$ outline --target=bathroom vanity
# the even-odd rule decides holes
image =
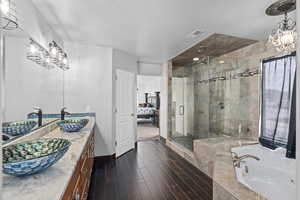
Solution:
[[[73,174],[70,181],[69,182],[66,190],[62,198],[62,200],[86,200],[88,195],[89,188],[91,175],[94,161],[94,131],[92,131],[84,148],[84,149],[76,166]]]
[[[18,139],[14,143],[22,142],[22,140],[34,140],[38,138],[61,138],[69,140],[71,144],[68,151],[66,153],[59,161],[49,168],[39,172],[39,173],[27,176],[17,177],[6,175],[3,176],[3,187],[2,194],[3,199],[18,200],[77,200],[86,200],[87,198],[90,182],[90,178],[93,166],[94,148],[94,133],[95,117],[84,117],[90,120],[88,123],[80,132],[68,133],[62,132],[57,126],[49,132],[42,129],[37,130],[26,137]]]

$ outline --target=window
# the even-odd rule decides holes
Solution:
[[[262,93],[261,116],[261,135],[259,140],[262,145],[272,149],[279,147],[287,148],[287,157],[295,157],[295,149],[296,127],[295,123],[296,113],[296,58],[295,53],[292,54],[263,61],[262,72]]]

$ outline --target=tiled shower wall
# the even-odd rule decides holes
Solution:
[[[195,139],[207,138],[226,135],[247,139],[254,139],[258,137],[259,131],[259,115],[260,95],[261,61],[272,56],[280,55],[271,45],[264,41],[262,41],[246,47],[213,59],[207,64],[202,64],[173,68],[170,74],[173,77],[186,77],[194,81],[194,87],[187,87],[195,90],[192,92],[186,92],[194,95],[188,97],[194,99],[193,109],[188,109],[187,112],[193,112],[194,120],[192,127],[194,133],[191,133]],[[220,64],[220,61],[224,61],[224,64]],[[173,85],[170,82],[169,87]],[[171,104],[168,108],[172,108]],[[171,132],[171,127],[168,128]],[[170,95],[169,99],[172,99]]]

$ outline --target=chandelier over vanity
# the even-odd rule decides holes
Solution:
[[[280,0],[271,5],[266,11],[266,15],[273,16],[284,15],[284,18],[272,32],[269,37],[269,42],[270,42],[275,46],[278,51],[285,52],[290,52],[295,50],[297,41],[296,22],[292,19],[288,17],[288,13],[295,10],[296,8],[296,4],[295,0]]]
[[[28,48],[27,55],[27,59],[28,59],[45,68],[50,69],[54,68],[56,66],[62,69],[63,70],[68,70],[69,68],[69,63],[67,53],[65,53],[63,49],[54,41],[51,42],[48,49],[45,48],[37,42],[31,38],[30,37],[30,42]]]

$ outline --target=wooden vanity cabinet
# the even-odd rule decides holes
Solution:
[[[62,200],[87,200],[89,189],[90,182],[93,165],[94,159],[94,129],[91,134],[80,158],[76,166],[75,170],[64,194]]]

